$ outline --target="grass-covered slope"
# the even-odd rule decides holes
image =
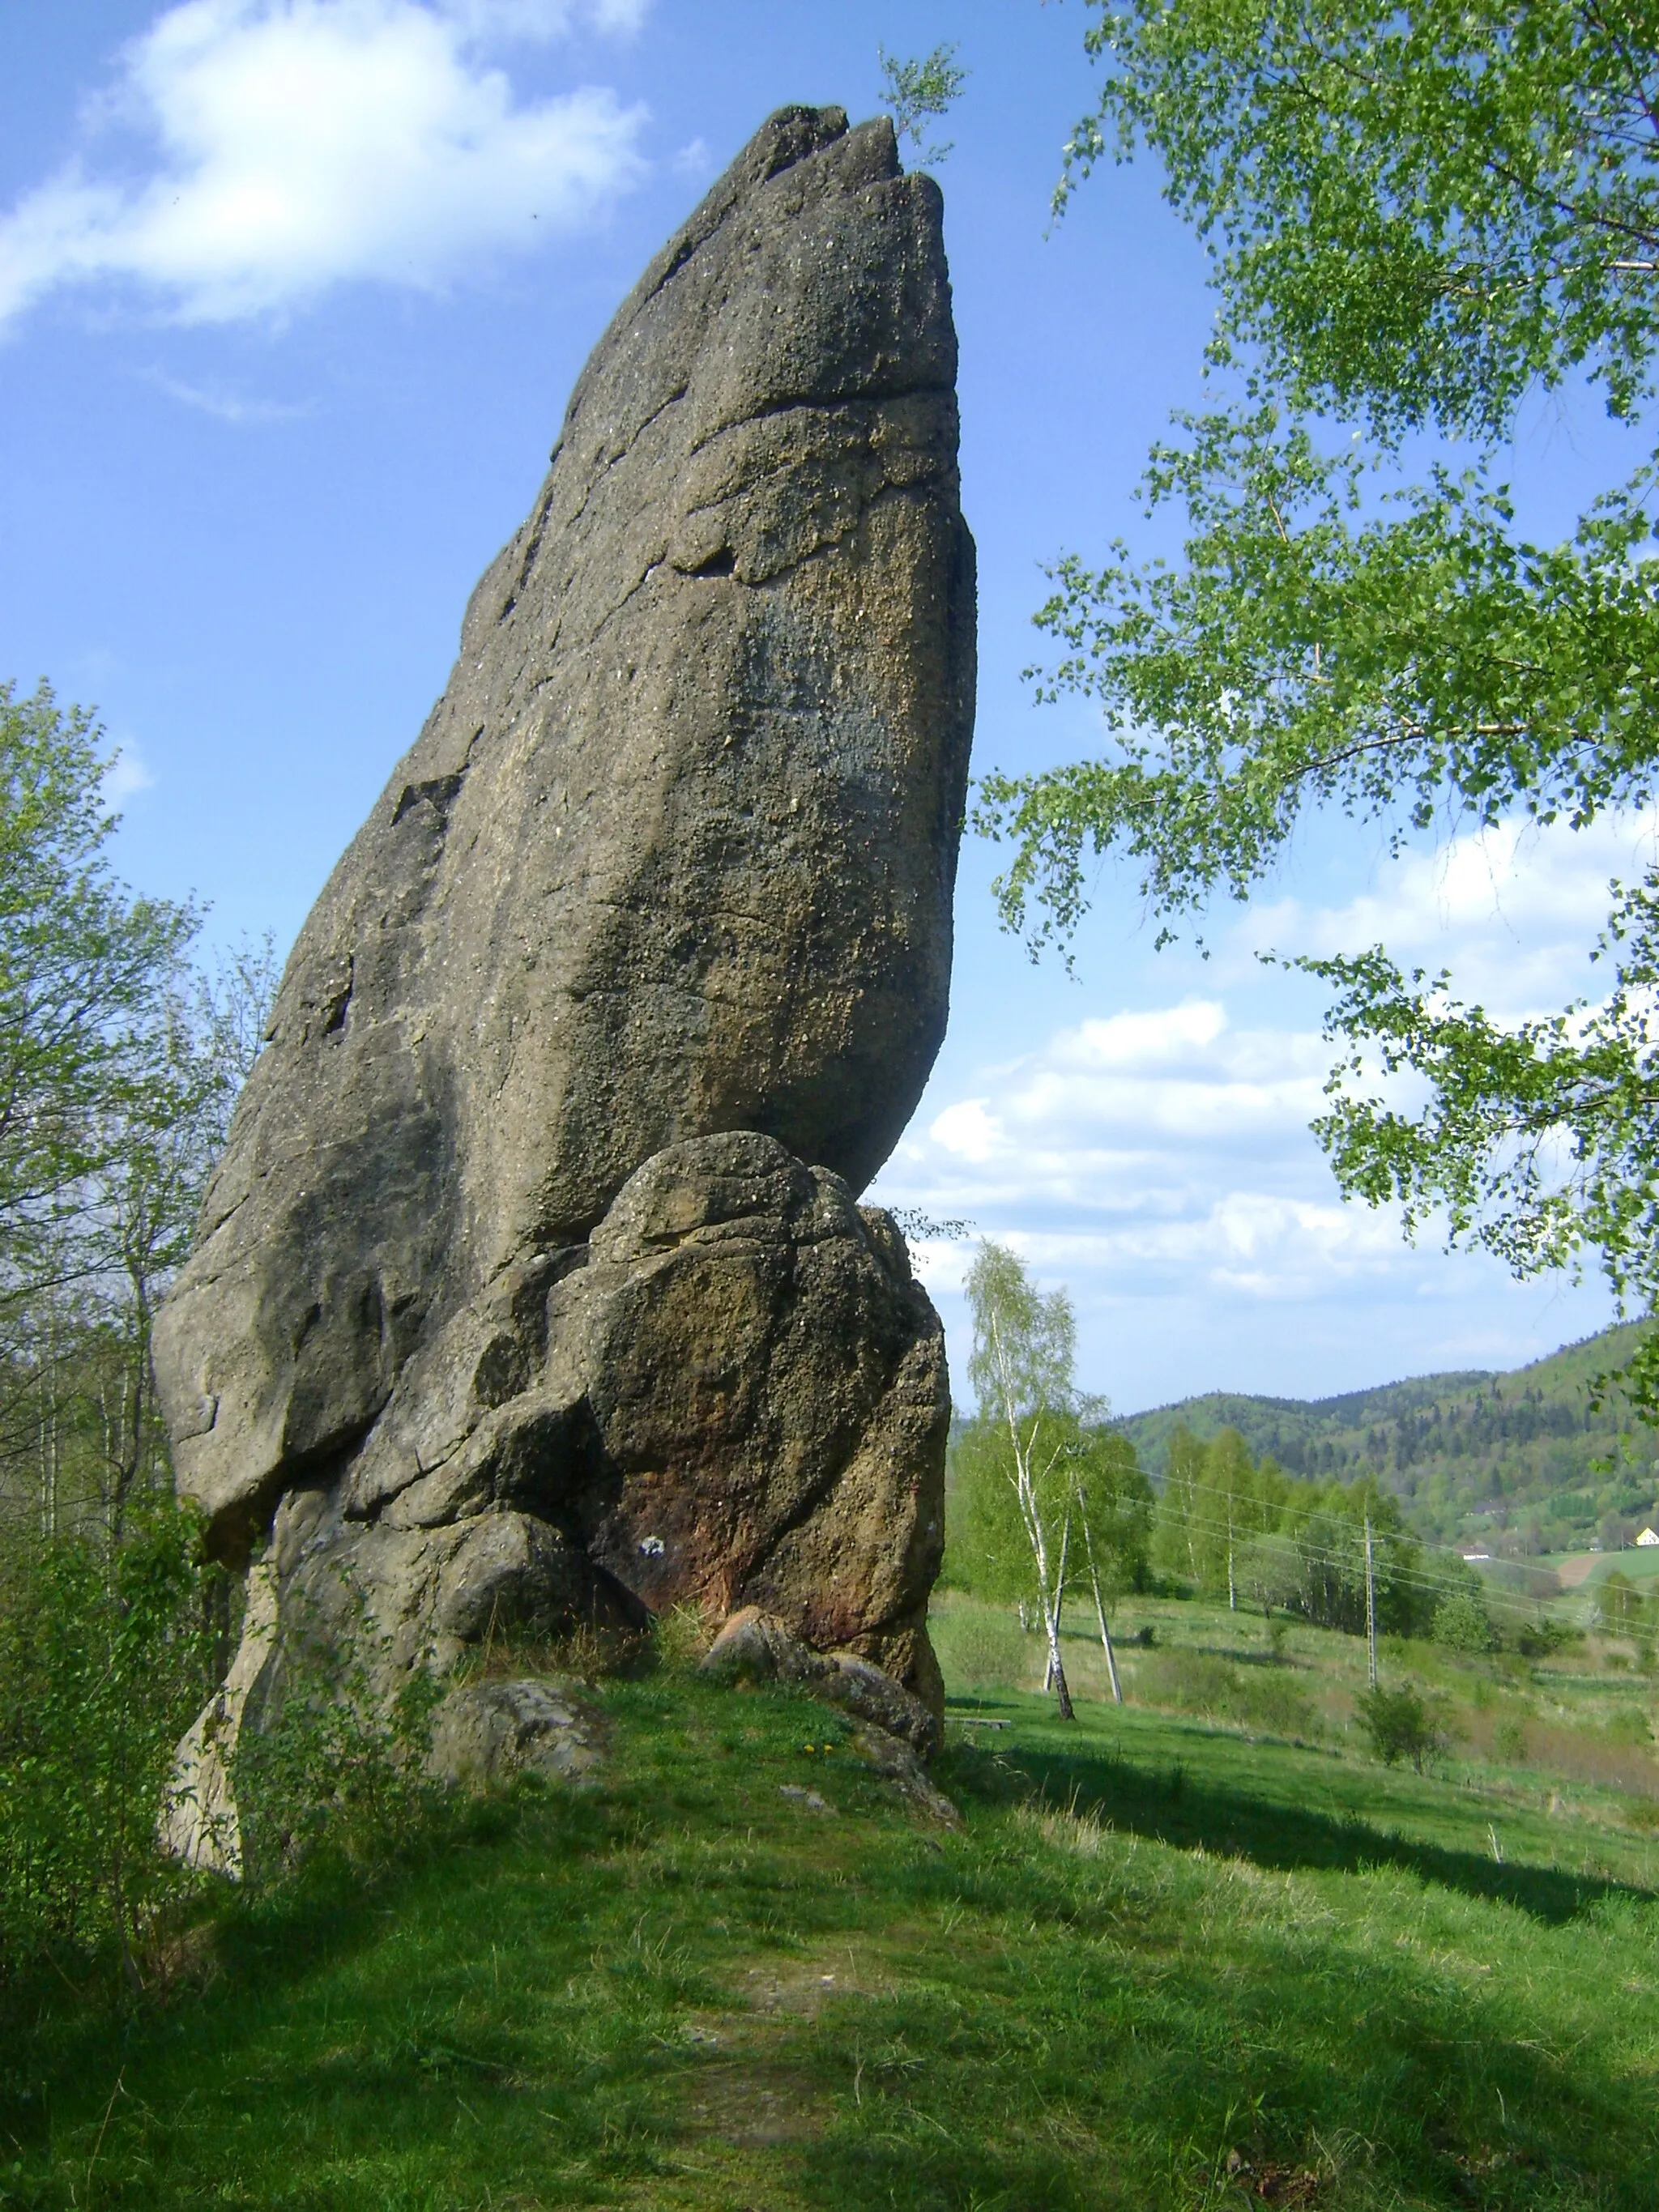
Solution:
[[[1618,1395],[1600,1407],[1591,1402],[1590,1382],[1628,1357],[1634,1329],[1617,1327],[1511,1373],[1449,1372],[1309,1402],[1217,1391],[1127,1418],[1121,1425],[1150,1471],[1162,1473],[1172,1431],[1182,1421],[1204,1440],[1227,1425],[1238,1429],[1255,1455],[1271,1456],[1293,1475],[1345,1479],[1371,1470],[1401,1497],[1420,1534],[1445,1542],[1510,1531],[1534,1553],[1577,1550],[1592,1540],[1607,1516],[1642,1517],[1655,1507],[1659,1437],[1636,1427]]]
[[[0,2203],[15,2207],[244,2207],[426,2212],[589,2206],[818,2211],[1246,2205],[1650,2208],[1659,2165],[1659,1850],[1638,1834],[1548,1816],[1456,1786],[1148,1711],[1091,1706],[1063,1729],[1039,1698],[1006,1692],[980,1709],[1006,1729],[955,1729],[939,1774],[963,1810],[960,1833],[920,1825],[860,1763],[825,1710],[776,1695],[720,1693],[667,1675],[598,1690],[612,1731],[606,1781],[450,1814],[372,1880],[323,1875],[259,1906],[228,1905],[181,1949],[176,1981],[116,2027],[95,2022],[59,1987],[13,2003],[0,2033]]]

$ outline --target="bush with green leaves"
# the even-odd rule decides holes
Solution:
[[[1654,1622],[1654,1603],[1620,1570],[1613,1570],[1595,1589],[1596,1608],[1602,1628],[1611,1634],[1636,1637],[1638,1640],[1652,1636]]]
[[[1406,1758],[1420,1774],[1426,1759],[1444,1747],[1445,1737],[1430,1705],[1417,1689],[1408,1683],[1393,1690],[1378,1684],[1357,1699],[1357,1714],[1376,1756],[1389,1766]]]
[[[1434,1613],[1431,1631],[1433,1641],[1446,1650],[1466,1654],[1483,1653],[1493,1648],[1495,1639],[1487,1611],[1479,1595],[1472,1590],[1454,1589],[1443,1599]]]
[[[191,963],[201,917],[195,908],[135,896],[110,867],[106,746],[90,714],[61,707],[45,684],[26,699],[0,682],[0,1528],[22,1522],[49,1535],[81,1526],[118,1537],[129,1505],[166,1491],[171,1482],[149,1359],[155,1309],[189,1246],[204,1191],[239,1091],[259,1048],[276,977],[272,945],[245,946],[210,976]]]
[[[137,1984],[166,1911],[192,1884],[158,1849],[155,1828],[175,1745],[210,1692],[217,1672],[216,1569],[202,1564],[195,1521],[168,1500],[131,1517],[122,1542],[108,1546],[81,1534],[14,1545],[0,1569],[0,1978],[46,1956],[106,1954],[118,1960],[127,1983]]]
[[[270,1888],[285,1881],[319,1852],[362,1867],[387,1859],[427,1820],[438,1792],[425,1771],[433,1717],[445,1686],[429,1669],[416,1667],[389,1708],[371,1683],[360,1656],[343,1668],[337,1642],[291,1604],[274,1659],[250,1700],[238,1741],[233,1776],[241,1837],[243,1880],[252,1888]],[[357,1651],[368,1649],[369,1626],[360,1617]]]

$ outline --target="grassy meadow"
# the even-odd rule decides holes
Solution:
[[[1650,2208],[1659,2167],[1659,1845],[1647,1821],[1659,1775],[1638,1730],[1650,1687],[1624,1652],[1590,1643],[1540,1662],[1395,1650],[1383,1662],[1439,1699],[1449,1747],[1424,1775],[1371,1759],[1352,1717],[1364,1646],[1191,1602],[1131,1601],[1121,1609],[1127,1706],[1103,1703],[1098,1643],[1067,1636],[1079,1719],[1065,1728],[1031,1685],[1038,1650],[1003,1613],[945,1595],[936,1619],[956,1715],[937,1775],[963,1814],[959,1831],[922,1821],[860,1762],[838,1717],[781,1693],[714,1692],[676,1668],[591,1686],[610,1743],[603,1782],[441,1808],[371,1867],[326,1863],[261,1900],[223,1899],[179,1934],[147,1994],[117,2016],[47,1981],[12,1991],[0,2033],[0,2205],[21,2208],[269,2207],[442,2212],[582,2206],[732,2212],[1014,2212],[1172,2206]]]

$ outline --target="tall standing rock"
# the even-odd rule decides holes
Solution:
[[[550,1298],[635,1170],[665,1149],[724,1132],[755,1132],[859,1191],[879,1166],[917,1103],[946,1021],[955,859],[965,790],[974,684],[974,550],[957,504],[956,354],[937,185],[899,169],[891,126],[799,107],[770,118],[622,306],[579,381],[533,512],[472,594],[450,684],[326,886],[300,936],[205,1209],[196,1252],[157,1323],[156,1370],[182,1490],[206,1509],[223,1557],[245,1557],[295,1490],[368,1524],[434,1470],[429,1435],[465,1348],[471,1422],[539,1388]]]

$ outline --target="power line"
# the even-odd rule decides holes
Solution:
[[[1236,1526],[1231,1528],[1225,1520],[1188,1516],[1185,1525],[1231,1539],[1242,1549],[1265,1538],[1280,1536],[1295,1546],[1301,1558],[1310,1564],[1328,1567],[1358,1582],[1363,1575],[1363,1564],[1358,1556],[1309,1547],[1290,1530],[1264,1529],[1245,1537],[1241,1545]],[[1381,1570],[1388,1586],[1405,1585],[1442,1596],[1456,1585],[1448,1581],[1389,1561]],[[1526,1613],[1537,1601],[1491,1584],[1482,1584],[1486,1602]],[[1454,1547],[1432,1545],[1406,1533],[1403,1540],[1422,1549],[1441,1552],[1467,1565]]]

